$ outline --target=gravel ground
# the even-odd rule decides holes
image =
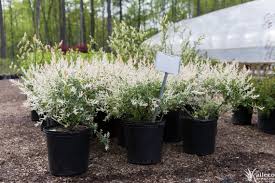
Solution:
[[[218,126],[217,143],[216,152],[212,155],[201,157],[183,153],[181,143],[175,144],[164,144],[163,149],[163,156],[161,164],[146,166],[132,165],[127,163],[126,154],[126,150],[116,145],[114,138],[110,151],[105,152],[102,146],[95,141],[91,142],[90,165],[87,173],[76,177],[55,177],[51,175],[48,170],[48,164],[46,143],[44,134],[34,124],[30,119],[30,110],[24,107],[23,103],[26,98],[21,92],[7,80],[0,81],[0,82],[0,182],[106,182],[210,182],[221,182],[225,183],[242,182],[246,182],[246,178],[244,172],[248,168],[252,170],[256,168],[261,171],[267,173],[275,173],[275,136],[265,134],[257,130],[256,126],[235,126],[230,123],[230,114],[224,115],[219,121]]]

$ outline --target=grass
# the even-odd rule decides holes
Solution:
[[[9,59],[0,59],[0,75],[9,74],[16,74],[16,71],[14,69],[10,68],[11,60]]]

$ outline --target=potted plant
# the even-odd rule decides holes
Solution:
[[[184,152],[200,155],[208,155],[214,153],[215,149],[217,129],[217,121],[221,113],[230,109],[230,105],[229,98],[233,92],[231,84],[237,79],[243,83],[244,89],[251,85],[246,84],[248,73],[244,70],[240,70],[236,65],[222,64],[211,65],[210,63],[204,63],[193,66],[189,64],[185,66],[188,70],[192,71],[193,75],[194,76],[187,80],[187,86],[189,95],[185,104],[182,108],[189,116],[183,126],[183,146]],[[191,75],[186,71],[181,74],[184,75]],[[240,90],[238,86],[234,87]],[[187,110],[185,106],[190,107]]]
[[[183,130],[182,123],[182,114],[183,114],[181,110],[177,110],[173,111],[170,111],[166,114],[165,114],[164,118],[166,122],[165,124],[164,133],[164,137],[163,137],[164,142],[172,143],[179,142],[182,140],[182,128]]]
[[[191,109],[191,106],[186,105],[191,92],[192,87],[188,86],[189,82],[188,83],[187,78],[176,78],[181,76],[175,76],[177,77],[172,77],[168,84],[166,92],[164,94],[163,103],[165,103],[164,107],[164,114],[165,112],[164,118],[166,122],[165,124],[164,133],[164,142],[177,142],[182,141],[183,137],[183,126],[185,121],[188,116],[187,112],[188,113]],[[182,110],[184,109],[188,110],[186,111]]]
[[[251,123],[253,112],[253,107],[250,106],[240,105],[233,108],[233,110],[232,123],[236,125],[251,125]]]
[[[161,83],[159,82],[149,82],[147,83],[140,83],[132,87],[125,88],[121,95],[121,100],[122,102],[120,108],[123,114],[122,118],[125,123],[125,130],[126,142],[128,153],[128,162],[136,164],[153,164],[161,162],[161,155],[162,143],[163,137],[164,121],[158,120],[155,122],[152,121],[154,113],[157,107],[159,107],[158,103],[158,99]]]
[[[214,97],[213,97],[207,93],[205,93],[198,96],[194,96],[193,100],[192,105],[193,112],[190,113],[190,117],[186,119],[186,121],[184,124],[184,134],[183,146],[184,152],[192,154],[203,155],[208,155],[214,153],[215,149],[217,129],[217,122],[218,118],[223,106],[223,100],[218,94]]]
[[[43,128],[47,138],[48,154],[50,171],[53,175],[62,176],[69,176],[83,173],[88,169],[89,149],[89,143],[91,131],[90,124],[91,120],[95,115],[95,106],[90,104],[85,100],[95,98],[95,91],[91,89],[90,90],[82,88],[85,84],[81,81],[73,77],[70,77],[62,80],[66,82],[59,82],[54,86],[59,90],[49,91],[47,98],[48,100],[44,109],[47,113],[47,117],[51,118],[58,122],[62,126]],[[83,93],[82,97],[79,97],[81,93]]]
[[[120,83],[124,84],[116,88],[112,97],[113,102],[111,102],[114,106],[110,107],[111,111],[113,117],[121,119],[124,124],[124,129],[125,141],[127,148],[128,163],[139,164],[152,164],[159,163],[161,160],[162,143],[163,137],[164,122],[159,118],[155,121],[153,121],[153,117],[156,110],[158,108],[159,114],[162,112],[161,103],[158,99],[161,85],[160,75],[154,71],[153,67],[141,66],[137,69],[127,64],[127,68],[122,72],[120,72]]]
[[[47,127],[43,129],[46,135],[47,140],[49,167],[51,174],[58,176],[71,176],[83,173],[87,170],[89,157],[89,144],[91,132],[94,132],[99,138],[101,142],[105,143],[105,148],[108,149],[108,140],[109,134],[103,134],[97,130],[97,126],[93,121],[100,108],[100,101],[103,97],[104,92],[97,79],[90,73],[94,70],[88,70],[89,66],[86,62],[87,67],[83,67],[83,61],[79,60],[74,63],[68,63],[65,59],[57,62],[53,62],[40,67],[34,68],[27,71],[33,74],[32,80],[29,80],[23,76],[23,83],[19,84],[20,88],[28,94],[28,103],[34,104],[39,112],[43,111],[45,121],[46,120],[52,120],[59,124],[55,126]],[[30,92],[28,84],[34,86]]]
[[[252,82],[251,81],[251,77],[247,77],[249,78],[244,82],[243,82],[239,80],[233,80],[230,84],[230,88],[232,92],[232,93],[229,97],[229,101],[232,106],[233,110],[232,122],[236,125],[251,125],[251,121],[253,113],[253,106],[255,105],[255,101],[257,97],[255,94],[255,89]]]
[[[259,94],[259,98],[257,99],[257,103],[260,108],[258,111],[258,126],[260,130],[266,133],[273,134],[275,134],[275,78],[273,77],[268,77],[266,78],[257,80],[257,81],[256,83],[255,81],[257,94]]]

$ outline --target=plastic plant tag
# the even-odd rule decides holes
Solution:
[[[165,73],[177,75],[179,73],[180,67],[180,57],[168,55],[164,53],[160,52],[158,52],[156,56],[155,66],[158,71],[165,72]]]
[[[164,90],[167,80],[169,74],[173,74],[176,75],[179,73],[180,67],[180,58],[175,56],[168,55],[161,52],[158,52],[156,56],[155,66],[157,70],[165,73],[161,88],[160,93],[159,99],[161,100],[163,96]],[[159,110],[160,109],[156,108],[152,119],[152,123],[156,121],[156,118],[159,112]]]

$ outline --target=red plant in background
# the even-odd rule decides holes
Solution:
[[[70,48],[66,45],[64,44],[62,43],[64,42],[62,42],[59,47],[64,54],[66,54],[66,52],[68,52]]]
[[[71,49],[75,51],[77,51],[83,53],[88,53],[88,49],[87,44],[85,44],[81,43],[76,45],[72,47],[70,47],[64,44],[63,41],[59,44],[59,47],[63,53],[64,54],[66,54]]]
[[[76,45],[72,48],[76,51],[78,51],[82,53],[88,53],[88,48],[86,44],[81,43]]]

